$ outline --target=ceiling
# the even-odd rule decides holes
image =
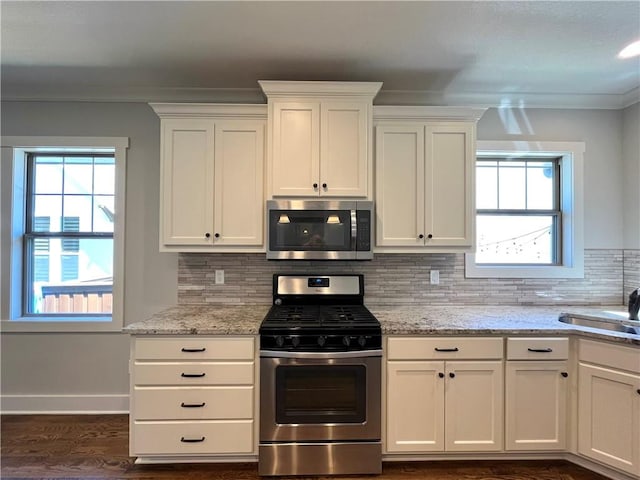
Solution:
[[[309,80],[382,81],[384,87],[374,103],[453,105],[504,105],[591,108],[622,108],[640,100],[640,58],[621,60],[615,56],[625,45],[640,38],[640,1],[353,1],[173,1],[47,1],[4,1],[0,2],[2,99],[7,100],[190,101],[215,102],[224,101],[265,102],[256,80]]]

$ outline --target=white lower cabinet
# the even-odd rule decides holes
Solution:
[[[466,338],[444,337],[440,338],[392,337],[388,339],[388,355],[386,392],[387,396],[386,451],[390,453],[453,452],[500,451],[503,447],[503,347],[501,338]]]
[[[255,339],[251,337],[216,337],[194,336],[168,337],[140,336],[132,339],[131,374],[130,455],[135,456],[152,457],[171,456],[250,456],[256,454],[255,415],[256,410],[255,371]]]
[[[568,338],[508,338],[507,343],[507,359],[505,387],[505,411],[506,433],[505,446],[506,450],[524,451],[561,450],[566,449],[567,411],[569,375],[568,370]]]
[[[640,349],[615,345],[587,340],[580,340],[579,348],[578,435],[578,450],[580,454],[607,465],[633,475],[640,476]]]

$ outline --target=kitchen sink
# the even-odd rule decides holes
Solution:
[[[640,326],[628,325],[624,320],[606,319],[601,319],[580,315],[572,314],[570,315],[563,315],[559,317],[559,321],[565,323],[573,325],[624,333],[631,334],[640,335]],[[631,320],[627,320],[626,322],[632,322]]]

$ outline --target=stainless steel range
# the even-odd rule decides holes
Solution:
[[[273,279],[273,305],[260,327],[260,422],[259,475],[296,475],[375,474],[381,472],[381,375],[382,339],[380,323],[363,304],[364,280],[362,275],[275,275]]]

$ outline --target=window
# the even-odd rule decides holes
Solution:
[[[580,143],[556,142],[478,142],[476,169],[476,253],[466,255],[465,268],[467,277],[546,278],[581,278],[583,274],[582,205],[582,154],[585,146]]]
[[[2,278],[9,278],[8,288],[1,284],[3,329],[9,331],[117,331],[122,329],[124,248],[125,164],[128,139],[109,137],[102,138],[2,137],[2,175],[12,178],[11,206],[2,210],[11,212],[10,263],[2,263]]]
[[[25,315],[55,315],[59,314],[88,315],[111,315],[112,310],[114,203],[115,197],[115,159],[112,153],[97,154],[53,152],[51,153],[27,153],[27,185],[24,245],[25,250],[23,298]]]

